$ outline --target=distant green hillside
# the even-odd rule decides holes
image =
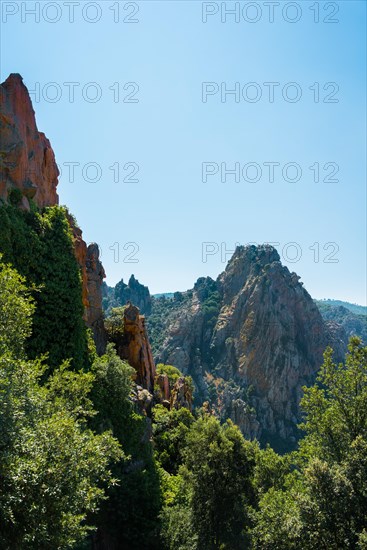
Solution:
[[[342,306],[354,313],[358,315],[367,315],[367,307],[339,300],[327,299],[320,300],[315,300],[316,303],[321,310],[325,306],[331,306],[335,307]]]
[[[328,321],[334,321],[341,325],[345,330],[348,337],[355,335],[359,336],[365,344],[367,341],[367,322],[366,307],[337,300],[315,300],[316,303],[323,318]]]

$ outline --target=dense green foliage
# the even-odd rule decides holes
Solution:
[[[54,369],[64,360],[71,359],[73,368],[85,367],[89,362],[88,353],[87,332],[82,318],[83,310],[81,287],[81,274],[74,254],[72,233],[68,221],[66,209],[59,207],[46,208],[43,212],[24,212],[12,206],[0,206],[0,251],[5,262],[11,263],[26,280],[29,287],[33,284],[36,309],[34,314],[32,336],[26,345],[29,355],[33,358],[40,354],[48,353],[48,365]]]
[[[237,427],[229,421],[222,425],[212,416],[203,415],[190,425],[175,422],[171,425],[170,432],[179,442],[178,452],[169,448],[168,456],[177,460],[177,453],[181,459],[177,475],[172,475],[170,484],[165,480],[166,486],[170,487],[172,491],[166,491],[166,505],[162,512],[163,528],[163,538],[168,549],[175,548],[204,550],[245,548],[249,546],[248,529],[250,524],[249,513],[249,504],[255,499],[251,480],[254,471],[256,446],[245,440]],[[167,442],[161,436],[158,447],[167,446]]]
[[[208,407],[190,412],[187,408],[171,409],[172,403],[162,400],[159,376],[167,377],[171,393],[182,373],[172,365],[158,364],[152,405],[147,406],[146,391],[137,388],[133,381],[134,369],[119,358],[112,343],[108,345],[105,354],[99,358],[82,320],[81,281],[66,209],[55,207],[29,213],[4,205],[0,212],[0,546],[3,550],[104,549],[231,550],[251,548],[265,550],[367,549],[367,349],[358,338],[351,338],[345,364],[334,364],[332,350],[328,348],[315,385],[304,390],[301,406],[304,412],[303,437],[296,452],[280,456],[270,446],[262,450],[257,442],[246,441],[234,423],[215,417]],[[168,318],[190,298],[189,293],[175,293],[172,298],[154,299],[148,325],[158,348]],[[195,286],[206,325],[212,328],[219,313],[220,298],[215,281],[203,277]],[[232,381],[223,382],[213,365],[214,378],[209,384],[209,390],[223,403],[229,395],[251,415],[247,393]],[[110,341],[118,341],[124,335],[123,308],[116,308],[105,322]],[[12,203],[17,204],[19,197],[14,193]]]
[[[255,515],[254,548],[295,549],[301,547],[307,549],[325,548],[332,549],[365,548],[367,518],[367,347],[363,348],[358,338],[352,338],[345,364],[335,364],[332,359],[332,350],[328,349],[316,383],[312,388],[304,388],[305,393],[301,403],[306,415],[303,427],[307,434],[301,442],[299,451],[292,456],[293,467],[275,483],[261,496],[258,509]]]
[[[187,408],[168,410],[159,404],[154,407],[153,416],[153,432],[154,448],[158,462],[169,475],[177,474],[181,463],[182,453],[186,443],[186,437],[190,428],[194,421],[194,417]]]
[[[91,425],[98,431],[111,430],[128,456],[113,467],[113,475],[120,482],[108,491],[108,499],[103,505],[96,521],[99,527],[94,541],[111,540],[118,548],[136,550],[142,548],[142,538],[148,548],[158,547],[160,498],[159,478],[149,439],[149,426],[146,421],[146,417],[136,411],[130,396],[133,392],[132,374],[134,370],[117,356],[113,345],[109,343],[105,355],[95,361],[92,368],[95,380],[91,395],[95,407],[98,411]]]
[[[107,432],[97,435],[87,427],[87,420],[95,414],[88,396],[93,382],[93,374],[71,372],[66,362],[57,369],[44,385],[40,381],[48,366],[39,359],[32,361],[26,359],[24,345],[30,330],[30,322],[33,306],[26,289],[23,278],[9,266],[0,265],[0,335],[1,339],[0,362],[0,548],[9,550],[70,548],[90,530],[90,526],[86,521],[87,514],[94,511],[104,495],[104,486],[114,483],[109,468],[111,461],[119,460],[122,455],[118,442]]]
[[[11,352],[13,356],[18,358],[24,355],[24,343],[26,339],[31,333],[31,317],[34,312],[34,305],[29,292],[25,284],[25,280],[13,269],[2,262],[2,257],[0,254],[0,356],[7,351]]]
[[[223,548],[243,548],[246,542],[245,529],[248,524],[247,515],[247,506],[252,500],[251,478],[254,464],[254,454],[252,445],[245,441],[238,428],[229,421],[221,426],[215,418],[203,418],[198,420],[187,439],[187,445],[184,452],[184,463],[188,480],[191,487],[190,503],[192,511],[192,525],[197,534],[198,548],[202,549]]]

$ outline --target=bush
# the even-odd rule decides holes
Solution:
[[[15,188],[14,188],[10,190],[8,197],[10,204],[14,206],[18,206],[19,205],[21,201],[23,196],[21,191],[19,189]]]

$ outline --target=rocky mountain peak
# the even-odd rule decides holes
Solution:
[[[125,283],[123,279],[115,286],[114,295],[113,307],[123,306],[129,303],[131,303],[138,307],[142,315],[150,315],[152,304],[152,299],[148,287],[140,284],[133,274],[130,277],[128,284]]]
[[[164,339],[157,361],[174,365],[184,373],[192,375],[202,400],[210,399],[214,410],[224,417],[230,417],[239,424],[245,434],[281,446],[281,441],[294,441],[297,436],[297,424],[300,419],[299,402],[303,385],[312,383],[322,361],[322,354],[327,345],[331,344],[340,358],[345,349],[346,337],[344,332],[325,322],[312,299],[299,280],[299,276],[281,264],[278,252],[271,246],[238,246],[223,273],[214,281],[209,278],[199,278],[192,291],[187,293],[184,301],[170,312]]]
[[[218,286],[224,296],[224,301],[230,301],[240,290],[247,281],[252,278],[266,275],[270,270],[275,271],[281,269],[288,270],[281,265],[279,255],[275,248],[269,245],[265,245],[257,246],[251,245],[249,246],[238,246],[228,263],[223,273],[217,278]]]
[[[22,78],[19,74],[13,73],[1,85],[1,113],[0,117],[1,135],[0,198],[7,202],[11,197],[12,190],[18,190],[20,207],[30,210],[30,199],[39,207],[51,206],[58,204],[58,196],[56,190],[58,182],[59,171],[55,160],[55,156],[50,144],[44,133],[38,131],[31,99]]]

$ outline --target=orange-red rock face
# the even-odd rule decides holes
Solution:
[[[52,148],[49,141],[42,132],[38,131],[34,112],[27,88],[23,83],[22,77],[18,74],[12,74],[0,87],[1,95],[0,99],[1,103],[0,124],[1,133],[0,146],[0,198],[7,203],[12,189],[18,189],[23,196],[19,206],[29,211],[31,199],[40,208],[57,205],[59,201],[56,191],[59,173]],[[97,351],[103,352],[105,341],[103,322],[102,299],[102,283],[105,273],[99,258],[99,250],[96,244],[87,245],[82,237],[82,231],[77,227],[73,218],[69,215],[69,222],[74,238],[75,255],[81,270],[82,280],[82,297],[85,310],[84,315],[87,326],[92,329],[97,344]]]
[[[13,73],[1,86],[1,113],[0,117],[1,139],[0,152],[1,150],[0,198],[6,201],[12,188],[18,188],[23,193],[22,206],[29,209],[29,199],[33,199],[39,207],[58,205],[58,196],[56,190],[58,182],[59,171],[57,167],[54,154],[49,141],[43,133],[38,131],[35,119],[35,115],[28,91],[24,84],[21,76]]]
[[[106,275],[102,264],[99,258],[99,246],[95,243],[90,243],[86,249],[86,253],[85,267],[86,285],[87,303],[85,311],[85,319],[86,323],[92,330],[98,353],[104,353],[106,342],[106,335],[104,327],[104,316],[102,306],[102,282]]]
[[[139,310],[135,306],[131,305],[125,308],[124,317],[124,325],[127,347],[127,358],[129,362],[137,371],[137,381],[145,388],[152,392],[154,385],[154,380],[156,372],[152,353],[145,326],[145,318],[139,314]]]
[[[139,309],[131,304],[129,304],[124,309],[121,319],[121,329],[114,333],[109,333],[109,338],[116,346],[117,352],[121,359],[126,360],[136,371],[136,383],[150,392],[153,392],[156,370],[149,341],[146,330],[144,316],[140,315]]]

